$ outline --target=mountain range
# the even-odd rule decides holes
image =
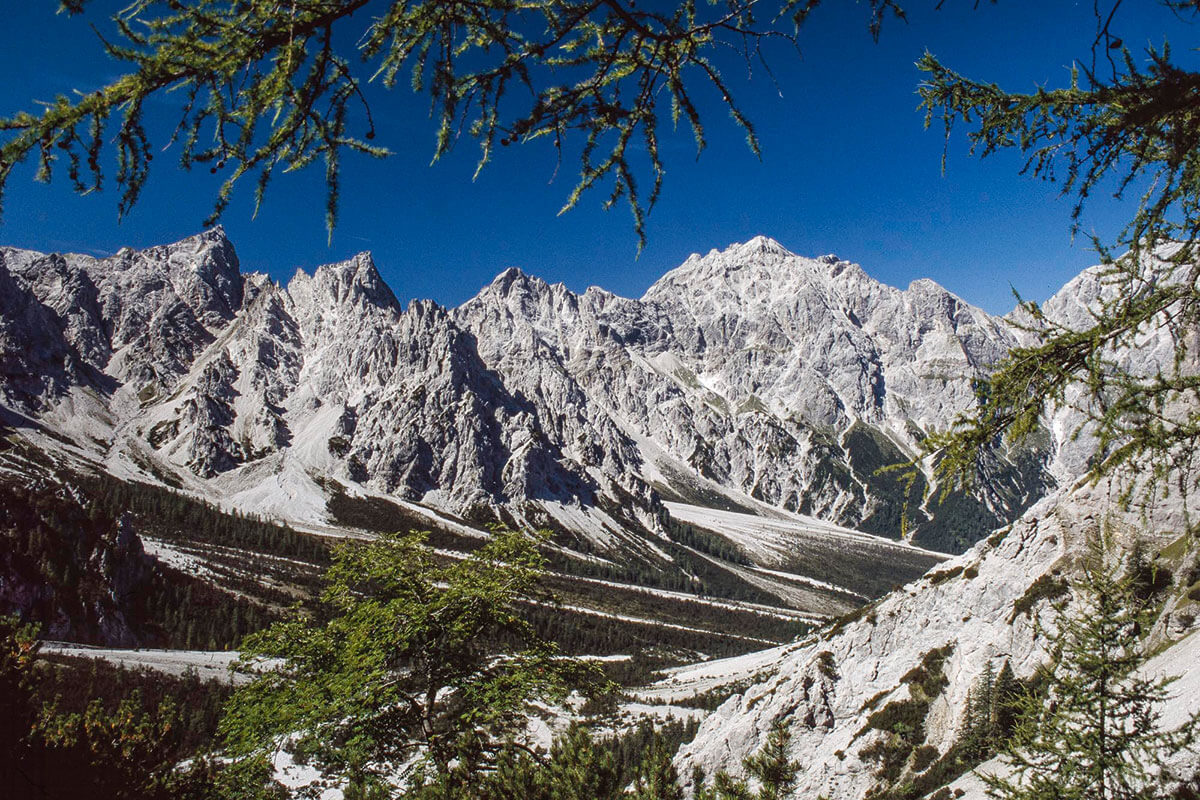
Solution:
[[[1200,556],[1182,498],[1167,495],[1139,510],[1118,503],[1126,487],[1085,475],[1095,446],[1080,409],[1055,408],[1030,443],[982,454],[987,469],[972,493],[940,494],[925,463],[911,494],[887,467],[918,456],[921,438],[974,408],[980,381],[1013,345],[1029,342],[1028,316],[992,317],[926,279],[896,290],[836,256],[800,257],[765,237],[690,258],[634,301],[594,287],[580,294],[510,268],[455,310],[422,300],[401,306],[366,254],[279,283],[240,271],[235,249],[219,228],[170,245],[98,258],[0,248],[0,485],[22,508],[0,507],[0,529],[50,526],[65,512],[69,528],[95,527],[84,551],[104,595],[78,615],[61,612],[61,632],[86,617],[98,643],[141,644],[122,595],[140,581],[166,597],[184,575],[155,571],[155,559],[238,595],[259,583],[275,593],[321,567],[305,538],[270,521],[329,537],[429,525],[446,555],[467,549],[495,522],[552,528],[553,578],[586,598],[552,613],[617,621],[642,631],[636,638],[609,637],[613,652],[627,653],[631,640],[678,662],[784,642],[776,648],[676,668],[632,696],[644,709],[679,703],[714,709],[675,760],[681,776],[732,769],[763,744],[775,719],[788,720],[800,795],[845,798],[985,797],[984,785],[956,759],[979,681],[1004,669],[1028,682],[1047,659],[1045,629],[1072,598],[1071,583],[1089,543],[1104,531],[1152,564],[1155,618],[1144,633],[1154,673],[1183,675],[1161,719],[1171,727],[1196,711],[1200,690]],[[1110,287],[1095,267],[1080,274],[1042,307],[1050,323],[1080,327]],[[0,576],[0,602],[17,608],[63,605],[18,553]],[[130,486],[156,514],[106,516],[88,505],[88,492],[103,485]],[[1161,329],[1116,355],[1132,374],[1169,360],[1174,350]],[[224,511],[254,515],[256,546],[215,535],[233,517]],[[205,531],[179,531],[187,519],[206,519]],[[1185,773],[1200,762],[1195,752],[1181,756]],[[579,645],[595,653],[605,631]],[[63,513],[47,493],[76,505]]]
[[[1054,484],[1057,443],[1049,433],[1037,446],[994,453],[995,467],[977,492],[923,501],[924,476],[911,494],[881,467],[911,459],[927,430],[945,427],[975,403],[975,383],[1017,340],[1010,326],[925,279],[901,291],[872,280],[860,267],[831,255],[801,258],[765,237],[690,258],[633,301],[594,287],[580,294],[509,268],[458,309],[420,300],[401,306],[366,253],[278,284],[262,274],[242,274],[233,244],[218,227],[177,243],[100,258],[0,248],[0,395],[13,424],[120,477],[137,477],[185,489],[237,509],[310,525],[329,523],[328,500],[335,492],[392,498],[455,517],[551,527],[567,533],[566,548],[654,561],[670,503],[821,521],[916,544],[954,553],[1016,516]]]

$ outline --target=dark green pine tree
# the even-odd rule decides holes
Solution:
[[[963,740],[964,752],[974,760],[981,760],[989,753],[994,737],[992,711],[996,682],[996,674],[993,666],[989,661],[983,673],[969,691],[967,703],[967,717]]]
[[[717,773],[711,788],[697,788],[696,800],[781,800],[788,797],[795,784],[800,764],[788,758],[787,751],[791,736],[789,727],[781,717],[774,721],[766,742],[760,750],[743,761],[743,768],[760,784],[757,793],[751,791],[746,781],[734,779],[724,772]]]
[[[1002,748],[1013,732],[1016,722],[1017,706],[1021,693],[1021,687],[1016,678],[1009,662],[1006,659],[995,679],[991,700],[990,716],[992,737],[994,748]]]
[[[660,736],[655,736],[645,753],[634,781],[634,789],[631,800],[683,800],[684,796],[673,761],[673,753]]]
[[[0,721],[0,776],[0,787],[18,794],[24,791],[34,791],[27,760],[33,751],[30,736],[38,716],[34,696],[34,680],[33,665],[40,644],[33,626],[22,624],[16,617],[0,616]]]
[[[543,760],[526,752],[511,751],[480,783],[479,797],[483,800],[607,800],[622,796],[625,785],[612,748],[598,743],[584,726],[575,726],[555,742],[547,758]]]
[[[1049,631],[1052,659],[1046,670],[1048,681],[1045,694],[1027,693],[1020,701],[1021,720],[1009,745],[1010,774],[983,775],[992,796],[1001,800],[1151,800],[1170,797],[1170,777],[1165,764],[1167,758],[1194,740],[1200,727],[1200,717],[1194,716],[1178,730],[1164,731],[1160,723],[1162,704],[1168,699],[1173,678],[1148,678],[1137,673],[1148,659],[1139,636],[1146,616],[1129,581],[1103,557],[1110,548],[1102,541],[1092,548],[1075,588],[1078,603],[1068,611],[1067,602],[1059,603],[1055,628]]]

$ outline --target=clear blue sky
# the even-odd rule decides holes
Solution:
[[[541,147],[504,149],[474,183],[475,143],[464,139],[450,157],[431,167],[432,129],[423,104],[403,88],[376,98],[379,139],[398,153],[386,161],[350,157],[344,168],[340,222],[329,245],[323,225],[324,192],[319,171],[277,178],[257,219],[252,219],[249,192],[242,192],[222,220],[248,270],[263,270],[285,281],[297,267],[309,268],[368,249],[399,298],[427,297],[452,306],[470,297],[497,273],[511,265],[577,290],[596,285],[633,297],[689,255],[765,233],[804,256],[833,252],[860,263],[872,276],[898,287],[925,276],[995,313],[1012,308],[1010,285],[1040,301],[1096,258],[1084,239],[1070,241],[1069,202],[1053,186],[1019,176],[1020,159],[1007,153],[981,161],[968,156],[961,137],[951,144],[947,174],[940,173],[941,133],[924,129],[914,90],[921,77],[912,63],[928,48],[957,71],[1014,89],[1063,85],[1073,58],[1086,59],[1096,27],[1091,0],[1004,0],[972,10],[973,0],[947,0],[945,10],[934,11],[935,0],[907,0],[908,24],[889,21],[876,45],[866,31],[864,7],[849,0],[835,0],[815,13],[802,37],[802,56],[781,48],[771,60],[783,94],[759,71],[747,82],[743,71],[727,70],[736,97],[758,128],[764,153],[760,162],[745,147],[743,135],[717,107],[708,108],[709,147],[696,162],[689,132],[681,130],[664,141],[668,171],[663,197],[647,221],[648,245],[639,258],[629,213],[622,207],[604,213],[600,191],[560,218],[555,215],[571,188],[575,165],[567,161],[555,180],[553,152]],[[120,225],[115,190],[77,198],[61,172],[49,186],[32,183],[33,166],[20,166],[10,180],[0,232],[0,243],[43,250],[107,252],[171,241],[195,233],[210,209],[215,184],[205,168],[191,174],[178,170],[169,151],[158,155],[143,200]],[[86,20],[53,14],[54,0],[5,3],[0,39],[0,116],[74,89],[89,89],[114,76],[116,67],[102,55]],[[1177,54],[1195,45],[1195,30],[1148,0],[1123,5],[1116,28],[1138,50],[1169,33]],[[1110,238],[1129,214],[1131,207],[1097,195],[1084,224]],[[96,0],[91,15],[115,4]]]

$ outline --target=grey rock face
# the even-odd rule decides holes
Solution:
[[[896,536],[903,497],[875,469],[911,454],[923,429],[943,426],[974,402],[972,382],[1014,342],[1004,325],[926,280],[902,291],[874,282],[857,266],[831,256],[801,259],[765,237],[687,260],[635,301],[594,288],[579,294],[510,269],[453,312],[427,301],[402,308],[366,254],[295,276],[284,288],[259,275],[241,275],[233,247],[218,228],[175,244],[101,259],[1,250],[5,343],[37,330],[36,347],[2,346],[7,402],[24,404],[56,424],[90,402],[96,418],[82,443],[109,461],[135,465],[254,510],[319,518],[327,480],[466,513],[481,509],[553,519],[580,517],[564,508],[584,509],[607,534],[660,531],[663,498],[733,506],[754,501]],[[1017,514],[1039,490],[1018,480],[1005,497],[989,491],[968,503],[980,532]],[[921,524],[945,529],[953,513],[926,508]],[[934,546],[965,547],[964,533],[956,540],[930,538]]]
[[[81,354],[87,364],[144,398],[169,392],[200,352],[233,318],[242,303],[242,279],[234,249],[219,227],[173,245],[138,251],[124,249],[107,260],[80,255],[46,255],[10,249],[0,249],[16,278],[57,322],[54,328]]]
[[[888,741],[895,718],[879,711],[920,697],[921,745],[944,755],[961,735],[967,722],[968,695],[989,666],[997,672],[1006,662],[1021,680],[1047,660],[1047,640],[1037,626],[1054,629],[1054,600],[1071,601],[1068,584],[1090,541],[1103,527],[1125,549],[1137,537],[1153,548],[1171,542],[1183,528],[1182,504],[1176,497],[1159,506],[1151,530],[1137,511],[1123,513],[1111,500],[1117,488],[1107,483],[1092,485],[1085,480],[1034,505],[1011,527],[871,605],[858,619],[770,652],[678,670],[671,689],[683,695],[691,672],[747,677],[742,663],[754,660],[755,678],[749,688],[725,702],[702,725],[694,740],[682,748],[676,762],[681,776],[698,766],[710,777],[718,770],[741,771],[741,760],[762,746],[775,718],[788,720],[793,737],[788,756],[802,765],[795,796],[823,796],[839,800],[865,797],[871,790],[916,779],[931,761],[919,766],[906,754],[890,781],[883,776],[879,744]],[[1193,668],[1169,705],[1177,725],[1200,704]],[[937,651],[942,656],[936,670],[940,686],[932,698],[925,695],[913,678]],[[1182,647],[1183,663],[1194,666],[1196,643],[1176,631],[1174,652]],[[986,796],[976,785],[971,798]]]

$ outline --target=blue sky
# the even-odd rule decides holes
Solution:
[[[770,60],[780,87],[759,72],[747,80],[743,70],[726,70],[736,98],[757,127],[763,146],[761,161],[748,152],[741,133],[715,105],[706,108],[709,145],[697,162],[689,131],[681,130],[663,139],[668,171],[662,199],[647,220],[648,245],[640,255],[627,209],[602,210],[603,192],[586,195],[575,210],[555,216],[572,186],[575,165],[567,161],[554,178],[555,156],[545,147],[505,148],[474,182],[475,144],[464,139],[449,157],[431,166],[433,128],[421,101],[402,88],[375,98],[380,142],[398,152],[385,161],[349,157],[344,169],[340,221],[330,245],[323,224],[324,191],[319,170],[277,178],[256,220],[246,191],[234,201],[222,220],[247,270],[263,270],[284,281],[294,272],[369,250],[399,298],[429,297],[448,305],[460,303],[510,265],[579,290],[593,284],[633,297],[689,255],[765,233],[804,256],[832,252],[861,264],[873,277],[898,287],[925,276],[995,313],[1012,308],[1011,288],[1040,301],[1097,258],[1084,238],[1070,239],[1070,199],[1059,197],[1055,187],[1018,175],[1022,161],[1014,154],[972,159],[961,137],[951,142],[946,175],[939,169],[943,143],[940,130],[924,130],[914,91],[921,77],[913,64],[927,48],[959,72],[1018,90],[1065,84],[1073,58],[1086,59],[1096,29],[1091,0],[1002,0],[973,9],[973,0],[948,0],[940,12],[933,0],[908,0],[909,23],[888,22],[877,45],[867,33],[865,7],[843,0],[819,8],[802,34],[801,55],[781,48]],[[43,250],[108,252],[170,241],[195,233],[210,210],[215,183],[205,170],[182,172],[168,151],[157,157],[141,204],[118,225],[115,190],[77,198],[61,173],[50,185],[34,184],[32,165],[19,166],[8,184],[0,243]],[[86,19],[55,16],[53,0],[6,3],[0,42],[0,117],[73,89],[87,90],[117,73],[100,51]],[[1194,44],[1196,30],[1147,0],[1122,6],[1116,26],[1128,45],[1140,50],[1169,34],[1178,54]],[[1085,215],[1084,227],[1111,239],[1131,212],[1131,205],[1097,195]],[[117,4],[95,0],[94,12]]]

